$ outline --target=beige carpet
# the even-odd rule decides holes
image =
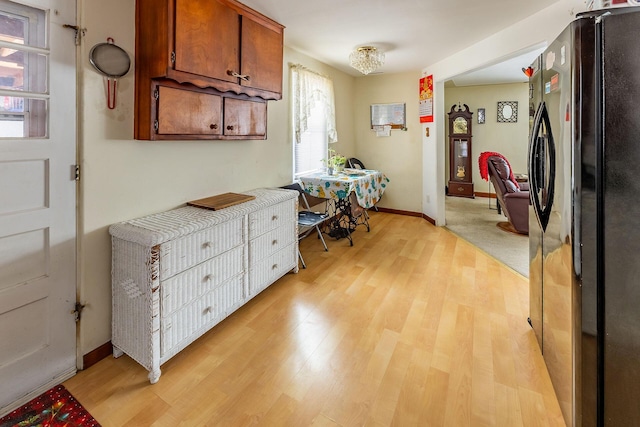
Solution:
[[[529,277],[529,241],[527,236],[520,235],[501,230],[496,224],[507,220],[503,214],[498,214],[495,203],[495,199],[479,198],[471,199],[459,197],[446,197],[446,227],[456,234],[505,264],[526,277]]]

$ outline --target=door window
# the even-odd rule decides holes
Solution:
[[[46,44],[46,17],[44,11],[4,0],[0,0],[1,9],[0,14],[0,138],[42,138],[47,136],[47,121],[49,96],[48,91],[49,50]]]

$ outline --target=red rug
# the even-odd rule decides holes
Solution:
[[[100,425],[66,389],[63,385],[58,385],[30,401],[25,405],[15,410],[6,416],[0,419],[0,427],[56,427],[60,426],[71,427],[79,426],[86,427],[100,427]]]

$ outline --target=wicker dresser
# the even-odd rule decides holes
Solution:
[[[278,189],[258,189],[243,193],[256,196],[254,200],[216,211],[188,206],[112,225],[110,231],[112,238],[112,340],[114,356],[118,357],[126,353],[148,370],[151,383],[159,381],[161,365],[290,270],[297,272],[297,192]]]

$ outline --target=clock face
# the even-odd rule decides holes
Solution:
[[[464,134],[468,133],[468,128],[466,119],[462,117],[459,117],[454,120],[453,125],[453,133],[456,134]]]

